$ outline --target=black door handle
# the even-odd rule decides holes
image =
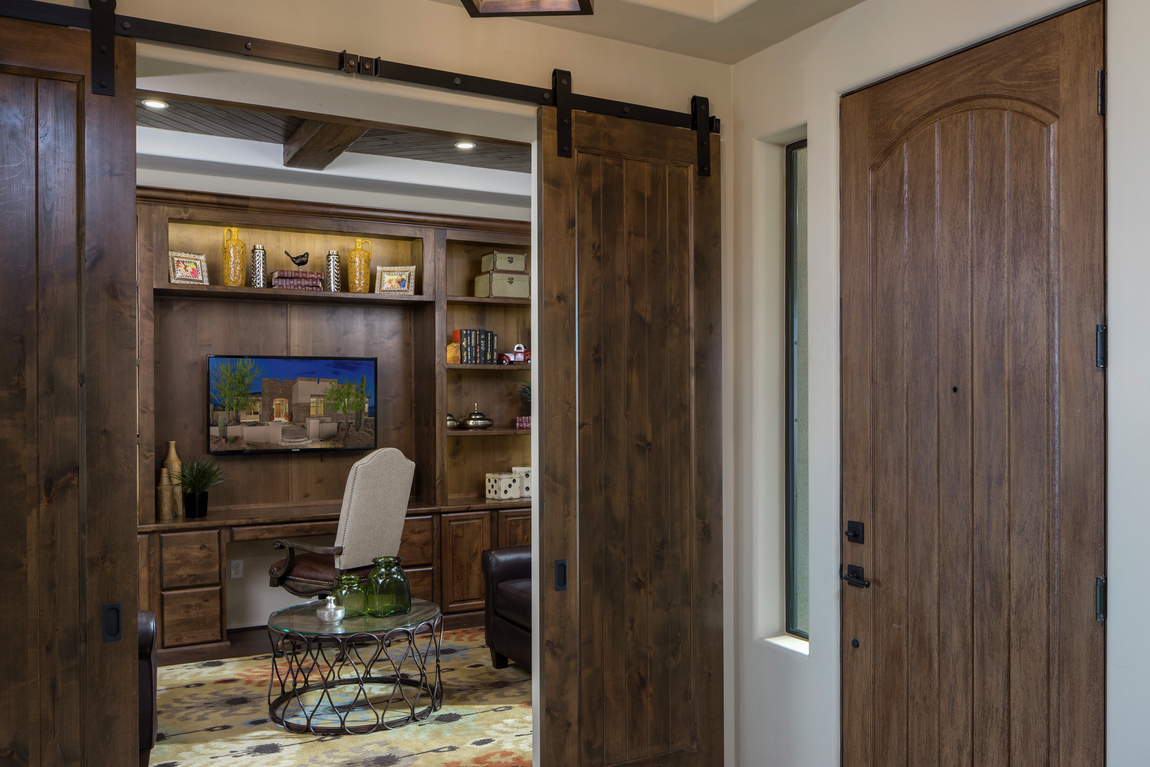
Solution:
[[[864,567],[852,565],[846,565],[846,574],[841,575],[842,580],[853,586],[860,588],[869,588],[871,584],[869,580],[865,580],[864,573]]]

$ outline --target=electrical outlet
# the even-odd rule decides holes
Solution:
[[[244,560],[240,559],[231,560],[231,579],[238,579],[243,578],[244,566]]]

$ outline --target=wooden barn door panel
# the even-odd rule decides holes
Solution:
[[[136,619],[137,589],[135,388],[136,384],[134,41],[116,39],[116,97],[92,95],[88,73],[91,57],[88,32],[5,19],[0,22],[0,215],[4,225],[0,305],[5,329],[0,345],[5,384],[0,390],[0,432],[10,458],[0,478],[5,535],[0,537],[0,580],[12,614],[22,617],[0,637],[0,721],[0,762],[29,765],[120,765],[135,762],[137,749]],[[120,603],[124,636],[118,641],[102,642],[102,605]]]
[[[542,110],[542,234],[540,270],[543,299],[542,541],[541,546],[542,764],[633,764],[718,765],[722,762],[722,654],[719,312],[719,178],[697,175],[695,139],[691,132],[583,114],[574,115],[574,158],[555,157],[554,110]],[[555,590],[555,560],[567,560],[568,588]],[[720,167],[716,140],[710,167]]]
[[[1087,765],[1104,763],[1104,632],[1092,602],[1095,578],[1104,574],[1104,379],[1093,355],[1095,325],[1104,322],[1102,119],[1097,113],[1094,85],[1102,65],[1102,7],[1095,3],[844,98],[843,104],[843,519],[866,523],[865,545],[843,543],[843,565],[862,565],[871,588],[843,587],[843,765]]]

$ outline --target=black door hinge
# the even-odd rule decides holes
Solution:
[[[1104,70],[1097,71],[1097,115],[1106,115],[1106,74]]]
[[[1105,368],[1107,364],[1107,326],[1099,323],[1096,327],[1096,367],[1101,368]]]
[[[1096,577],[1096,591],[1095,595],[1096,609],[1096,621],[1105,623],[1107,610],[1107,579],[1103,576]]]
[[[91,90],[93,94],[115,96],[115,14],[116,0],[89,0],[91,11]]]

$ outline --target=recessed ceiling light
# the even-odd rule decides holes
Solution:
[[[455,142],[454,146],[458,149],[465,150],[469,150],[475,148],[476,144],[471,141],[462,140]]]
[[[168,108],[169,104],[162,100],[149,98],[142,101],[144,106],[151,109],[164,109]]]

